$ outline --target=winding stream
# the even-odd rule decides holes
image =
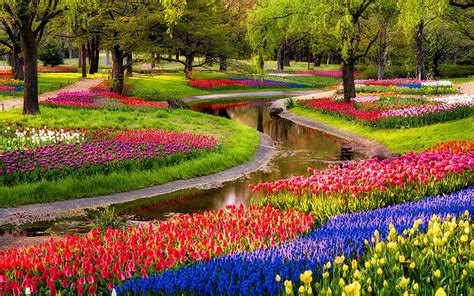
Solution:
[[[184,190],[163,196],[140,200],[115,206],[116,212],[129,219],[144,221],[159,219],[163,219],[177,213],[192,213],[205,210],[213,209],[217,210],[232,204],[243,204],[247,206],[250,202],[250,197],[257,195],[251,191],[247,185],[262,182],[272,181],[296,175],[307,174],[307,167],[320,168],[326,168],[329,162],[337,161],[345,157],[340,141],[323,133],[304,127],[282,118],[272,118],[268,110],[270,100],[243,104],[239,104],[230,108],[221,105],[195,109],[196,111],[223,117],[254,128],[260,132],[270,136],[277,144],[277,154],[264,169],[256,171],[236,180],[220,184],[210,184],[205,188],[198,188],[190,190]],[[0,240],[16,237],[14,239],[48,235],[45,230],[50,228],[57,234],[84,232],[88,230],[82,226],[80,221],[74,221],[66,223],[56,223],[52,221],[23,227],[19,230],[15,229],[0,230]]]

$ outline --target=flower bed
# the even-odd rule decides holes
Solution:
[[[276,295],[280,290],[280,284],[276,279],[289,279],[295,283],[299,282],[301,273],[307,270],[312,270],[321,275],[323,265],[342,255],[348,258],[362,255],[366,247],[363,240],[370,240],[376,229],[382,238],[389,234],[389,225],[393,224],[399,233],[413,225],[417,219],[422,219],[422,223],[418,225],[419,229],[425,230],[428,221],[432,215],[438,215],[444,218],[448,215],[459,216],[467,211],[474,213],[474,187],[457,193],[430,198],[420,201],[376,210],[364,213],[355,213],[332,218],[322,227],[315,230],[308,235],[289,242],[283,243],[275,247],[251,252],[242,252],[181,268],[145,278],[136,279],[128,281],[117,289],[119,295],[143,295],[164,293],[168,295],[177,294],[218,295]],[[424,266],[417,266],[414,271],[422,270]],[[296,292],[299,286],[295,286],[292,292]],[[432,272],[428,270],[422,272]]]
[[[360,80],[355,80],[356,90],[359,93],[389,92],[401,94],[415,94],[422,95],[445,94],[450,94],[457,93],[457,89],[453,87],[452,82],[445,80],[437,81],[409,79],[405,78],[401,78],[397,79],[375,80],[372,79]],[[342,85],[340,85],[338,89],[342,89]]]
[[[12,77],[13,75],[13,73],[11,69],[0,69],[0,77]]]
[[[312,228],[312,217],[292,210],[283,212],[270,207],[260,208],[250,207],[246,212],[242,206],[229,206],[225,210],[205,212],[201,214],[179,215],[167,220],[143,226],[132,227],[122,230],[114,230],[110,228],[103,230],[98,228],[83,236],[73,236],[43,244],[11,249],[0,254],[0,293],[20,295],[27,287],[35,294],[48,294],[55,295],[59,291],[76,295],[109,293],[113,286],[127,279],[145,276],[166,269],[178,267],[191,262],[200,261],[223,255],[241,251],[250,251],[275,245],[282,241],[292,239]]]
[[[97,108],[160,108],[169,106],[166,102],[151,102],[136,98],[132,98],[108,92],[104,93],[92,92],[62,92],[56,97],[45,100],[42,104],[53,106],[70,107]]]
[[[13,126],[8,126],[0,130],[0,151],[10,151],[18,149],[21,150],[52,144],[81,142],[85,140],[87,135],[87,130],[83,129],[64,129],[43,127],[35,128],[31,128],[27,127],[23,128],[17,128]]]
[[[307,87],[307,85],[303,84],[283,82],[279,81],[267,80],[263,80],[263,81],[245,78],[214,79],[212,78],[210,79],[200,79],[190,80],[188,83],[190,86],[202,89],[223,89],[246,88],[274,88],[283,87],[294,88]]]
[[[349,210],[354,211],[368,210],[396,203],[419,199],[427,195],[452,192],[471,184],[474,176],[474,150],[460,151],[455,141],[442,146],[444,150],[433,152],[409,153],[402,156],[383,160],[372,158],[368,160],[350,162],[341,166],[333,165],[322,171],[309,168],[310,176],[298,176],[273,182],[261,183],[250,187],[255,191],[263,191],[267,193],[265,197],[254,199],[254,203],[260,205],[270,204],[278,208],[292,208],[305,212],[312,212],[319,223],[323,223],[328,217],[345,212]],[[450,146],[455,147],[451,150],[446,148]]]
[[[329,98],[306,100],[300,102],[301,105],[319,110],[321,112],[343,117],[352,120],[356,120],[367,125],[382,128],[400,128],[413,127],[442,122],[464,118],[472,115],[474,111],[474,104],[469,96],[454,96],[443,99],[432,99],[428,100],[424,99],[390,98],[380,98],[375,97],[357,97],[348,102],[337,99]]]
[[[95,86],[89,88],[90,93],[91,92],[102,93],[106,93],[111,91],[112,87],[112,81],[108,80],[106,80]],[[124,93],[127,94],[131,93],[132,91],[133,85],[131,84],[126,84],[126,83],[123,85],[124,89]]]
[[[402,235],[391,224],[386,243],[380,240],[380,236],[377,231],[373,238],[375,246],[370,246],[363,256],[357,260],[348,260],[344,256],[338,257],[332,262],[328,262],[322,275],[318,274],[314,278],[311,270],[305,271],[300,277],[300,284],[293,286],[293,281],[285,281],[283,290],[288,294],[292,294],[297,286],[299,293],[334,294],[358,295],[368,293],[376,295],[415,295],[420,293],[424,295],[469,295],[473,293],[474,271],[474,257],[467,255],[474,252],[474,238],[470,227],[471,217],[462,215],[459,220],[449,217],[444,221],[434,215],[428,225],[427,229],[420,230],[420,224],[423,220],[416,220],[412,228],[404,230]]]
[[[58,66],[54,67],[42,66],[43,67],[38,67],[38,72],[43,73],[74,73],[78,71],[78,69],[74,67],[70,66]]]
[[[83,142],[75,141],[71,143],[63,142],[27,149],[17,149],[9,151],[0,151],[0,183],[7,185],[25,182],[33,182],[43,180],[52,180],[70,176],[81,177],[93,174],[107,174],[121,170],[129,171],[138,170],[145,170],[173,164],[194,156],[199,151],[212,149],[217,146],[217,141],[214,137],[195,134],[163,131],[159,130],[139,130],[122,132],[105,130],[90,134],[91,140]],[[69,131],[75,133],[82,133],[80,131]]]

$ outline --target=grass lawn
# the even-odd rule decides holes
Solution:
[[[219,90],[203,90],[192,87],[187,84],[187,81],[182,73],[167,74],[149,77],[136,77],[128,78],[127,83],[133,84],[133,96],[151,100],[156,100],[179,99],[199,95],[246,92],[261,91],[284,90],[298,90],[322,88],[326,86],[335,84],[340,80],[336,78],[312,76],[310,77],[276,77],[270,76],[265,79],[308,84],[308,87],[302,88],[252,88],[221,89]],[[221,73],[208,73],[200,72],[195,78],[225,78],[231,76]]]
[[[474,117],[465,118],[460,120],[407,129],[379,129],[362,125],[356,122],[336,117],[301,107],[296,107],[290,110],[290,111],[297,115],[301,116],[323,123],[327,124],[345,131],[378,141],[384,144],[394,152],[405,153],[409,151],[413,151],[417,152],[425,149],[439,142],[444,141],[463,139],[474,137]]]
[[[40,73],[38,78],[39,88],[39,92],[40,94],[45,92],[52,91],[62,88],[67,85],[71,84],[81,79],[81,73]],[[14,98],[19,98],[23,96],[23,91],[17,91],[15,92],[5,92],[3,95],[0,91],[0,101],[4,100],[8,100]]]
[[[21,110],[12,110],[0,114],[0,121],[17,122],[25,126],[37,127],[46,125],[52,127],[115,128],[120,129],[126,127],[127,129],[152,128],[216,135],[221,145],[217,150],[209,153],[203,153],[195,158],[170,166],[147,171],[115,172],[109,175],[98,175],[80,179],[74,178],[67,178],[58,180],[16,185],[9,187],[4,186],[0,188],[0,207],[11,207],[34,203],[40,203],[121,192],[169,182],[175,180],[210,174],[241,164],[251,159],[259,144],[259,134],[254,130],[225,119],[187,110],[166,109],[147,111],[132,110],[126,111],[117,111],[55,108],[42,106],[41,115],[35,116],[21,116]]]
[[[474,77],[462,77],[458,78],[446,78],[446,80],[448,80],[454,83],[455,84],[457,84],[469,82],[474,82]]]

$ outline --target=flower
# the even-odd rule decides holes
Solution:
[[[441,276],[441,272],[438,268],[434,273],[434,275],[436,278],[440,278]]]
[[[447,296],[447,295],[443,288],[441,287],[436,291],[435,296]]]
[[[275,280],[276,282],[280,282],[281,281],[281,277],[277,274],[275,278]]]

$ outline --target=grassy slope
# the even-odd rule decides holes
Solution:
[[[169,130],[178,130],[215,135],[222,145],[218,150],[172,166],[149,171],[133,172],[129,173],[117,172],[107,176],[93,176],[81,179],[67,178],[55,181],[46,181],[0,188],[0,207],[12,207],[26,204],[46,202],[75,198],[122,192],[168,182],[173,180],[189,178],[214,173],[250,160],[259,144],[259,137],[257,132],[250,128],[239,125],[231,121],[195,112],[184,110],[158,110],[146,112],[131,111],[79,110],[42,107],[42,115],[31,117],[22,116],[19,110],[13,110],[0,114],[0,121],[13,121],[30,126],[38,126],[47,125],[53,127],[83,127],[100,128],[104,127],[133,129],[138,128],[157,128]]]
[[[407,129],[391,129],[387,130],[368,127],[361,124],[314,111],[301,107],[295,107],[291,112],[328,125],[368,138],[376,140],[384,144],[392,150],[396,152],[403,153],[410,151],[420,151],[429,147],[439,142],[460,139],[466,139],[474,136],[474,118],[472,117],[450,122],[435,124],[422,127]]]
[[[39,92],[40,94],[45,92],[52,91],[59,89],[69,84],[71,84],[81,79],[81,73],[40,73],[38,78],[39,88]],[[23,97],[23,91],[18,91],[11,94],[5,95],[0,92],[0,100],[6,100],[14,98]]]
[[[306,84],[310,85],[306,88],[244,88],[217,90],[203,90],[191,87],[187,83],[187,81],[182,73],[175,74],[166,74],[157,76],[129,78],[126,82],[133,84],[133,95],[139,97],[154,100],[179,99],[199,95],[246,92],[260,91],[309,89],[322,88],[328,85],[332,85],[337,83],[338,79],[334,78],[311,76],[313,77],[295,77],[283,78],[270,76],[265,78],[267,79]],[[228,77],[224,74],[218,73],[200,73],[195,78],[223,78]]]

